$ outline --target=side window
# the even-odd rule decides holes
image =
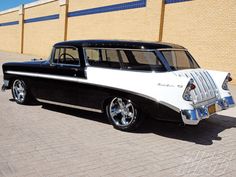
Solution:
[[[67,47],[69,48],[63,47],[59,48],[55,48],[55,50],[53,60],[54,63],[65,64],[76,65],[80,65],[79,53],[77,48]]]
[[[86,52],[87,60],[92,62],[92,61],[96,62],[100,61],[100,57],[99,50],[97,49],[86,49]]]
[[[149,71],[165,71],[165,69],[163,65],[156,55],[155,52],[151,51],[128,50],[124,50],[122,51],[121,52],[120,50],[123,63],[123,67],[128,70],[132,70]]]
[[[160,61],[158,60],[157,59],[154,53],[152,52],[148,52],[136,51],[131,52],[133,53],[134,57],[138,64],[149,65],[155,65],[159,64],[158,62]]]
[[[55,50],[54,53],[53,62],[56,63],[60,63],[58,62],[61,52],[61,48],[55,48],[57,49],[53,49]]]
[[[172,69],[175,70],[187,69],[194,68],[198,68],[198,66],[197,64],[186,51],[180,50],[168,50],[166,51],[162,51],[162,53],[165,58],[169,64]]]
[[[120,68],[120,64],[119,55],[117,50],[107,49],[85,49],[86,54],[88,63],[92,66],[98,67],[113,68]]]
[[[185,52],[180,51],[176,51],[176,57],[178,60],[177,59],[177,64],[178,68],[191,68],[191,61],[192,60],[188,59],[188,57]]]
[[[105,58],[104,56],[103,58],[107,61],[113,63],[111,62],[119,63],[119,59],[118,52],[117,50],[103,49],[102,52],[103,50],[106,54]]]
[[[121,58],[123,63],[129,63],[129,61],[124,51],[123,50],[119,50]]]

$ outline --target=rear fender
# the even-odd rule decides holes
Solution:
[[[156,87],[156,93],[157,93],[156,97],[158,102],[163,105],[170,108],[175,111],[178,112],[179,112],[183,109],[191,109],[193,108],[192,103],[191,101],[187,101],[183,99],[183,94],[190,80],[190,78],[184,77],[180,77],[170,72],[162,77],[160,75],[159,78],[155,80],[157,80]]]

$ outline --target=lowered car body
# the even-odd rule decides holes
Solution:
[[[178,45],[165,43],[156,43],[125,41],[91,40],[83,41],[68,41],[55,44],[49,60],[42,61],[38,60],[28,62],[10,63],[3,64],[4,80],[3,90],[12,88],[13,97],[18,103],[23,104],[29,101],[29,97],[34,98],[41,102],[66,106],[97,112],[106,112],[109,119],[115,128],[122,130],[131,130],[137,128],[141,123],[144,117],[144,114],[158,119],[171,121],[182,122],[185,124],[197,125],[201,119],[205,119],[217,112],[228,108],[234,106],[234,101],[226,84],[231,80],[230,73],[224,72],[207,70],[201,69],[194,59],[186,49]]]

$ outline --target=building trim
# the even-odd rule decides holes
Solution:
[[[193,1],[191,0],[165,0],[165,4],[170,4],[184,2],[189,1]]]
[[[68,17],[72,17],[79,16],[89,15],[101,13],[105,13],[109,12],[125,10],[139,8],[146,7],[147,2],[145,1],[147,0],[140,0],[131,2],[116,4],[112,5],[99,7],[95,8],[88,9],[75,11],[71,12],[68,12]],[[44,21],[59,19],[59,14],[54,14],[52,15],[44,16],[26,19],[25,18],[24,23],[30,23]],[[55,1],[56,0],[43,0],[45,1],[40,1],[27,4],[23,5],[25,9],[31,7],[43,4],[48,3]],[[11,22],[1,23],[0,26],[4,26],[20,24],[19,23],[18,21],[13,21],[15,22]],[[19,7],[17,7],[8,12],[10,12],[14,10],[19,10]]]
[[[38,0],[38,1],[26,4],[24,4],[24,8],[29,8],[35,6],[44,4],[56,1],[59,1],[57,0]],[[0,10],[0,15],[6,14],[7,13],[11,13],[19,10],[19,9],[23,4],[20,5],[20,6],[8,9],[1,11]]]
[[[40,0],[30,3],[24,5],[25,8],[28,8],[36,6],[41,5],[48,3],[54,2],[55,1],[59,1],[57,0]]]
[[[0,11],[0,15],[6,14],[9,13],[15,12],[19,10],[19,7],[14,7],[16,8],[12,8],[2,11]]]
[[[69,12],[68,15],[68,17],[82,16],[95,14],[111,12],[116,11],[118,11],[132,9],[146,7],[146,0],[140,0],[131,2],[116,4],[112,5],[99,7],[88,9],[81,10]]]
[[[30,23],[44,21],[52,20],[59,19],[59,14],[52,14],[54,15],[44,16],[34,18],[26,19],[25,18],[24,23]]]
[[[19,21],[12,21],[10,22],[0,23],[0,27],[6,26],[17,25],[19,24]]]
[[[88,9],[80,10],[69,12],[68,13],[68,17],[72,17],[89,15],[117,11],[146,7],[147,3],[147,0],[139,0],[131,2],[117,4],[106,6],[99,7]],[[44,21],[59,19],[59,14],[52,14],[54,15],[43,16],[34,18],[26,19],[25,18],[24,23],[30,23]],[[41,0],[39,1],[27,4],[24,5],[24,8],[27,8],[52,2],[56,1],[58,0]],[[13,12],[19,10],[23,7],[21,6],[18,7],[10,9],[0,12],[0,15],[7,13]],[[180,2],[193,1],[191,0],[165,0],[165,4],[179,3]],[[20,23],[17,21],[12,21],[10,22],[0,23],[0,27],[5,26],[16,25]],[[65,1],[60,1],[61,3]]]

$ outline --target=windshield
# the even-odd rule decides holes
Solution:
[[[175,70],[192,69],[199,68],[198,64],[196,62],[190,55],[187,51],[183,50],[163,50],[165,51],[161,51],[161,52],[167,61],[171,69]]]

